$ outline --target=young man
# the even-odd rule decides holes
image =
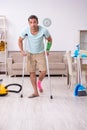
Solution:
[[[27,54],[28,62],[28,69],[30,74],[30,78],[34,91],[34,93],[28,97],[31,98],[39,96],[38,89],[40,92],[44,92],[43,91],[41,84],[41,83],[44,78],[46,74],[46,69],[47,71],[46,64],[45,54],[44,43],[44,37],[47,41],[46,50],[47,50],[47,54],[48,56],[52,43],[52,39],[47,29],[43,28],[43,27],[38,25],[38,20],[37,16],[33,15],[31,15],[28,19],[29,26],[22,32],[18,40],[18,44],[21,52],[23,56],[26,56]],[[23,41],[27,35],[28,40],[27,53],[26,55],[26,53],[23,49]],[[39,72],[39,77],[37,82],[36,71],[36,66],[38,67],[40,74]]]

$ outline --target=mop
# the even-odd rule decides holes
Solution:
[[[51,82],[50,74],[49,69],[49,63],[47,54],[46,49],[46,47],[45,48],[45,52],[46,62],[47,70],[48,78],[48,82],[50,90],[50,99],[53,99],[52,93]],[[45,42],[44,42],[46,46],[46,37],[45,39],[44,37],[45,41],[44,39]]]

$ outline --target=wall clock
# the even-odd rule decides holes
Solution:
[[[43,25],[46,27],[49,27],[50,26],[52,22],[51,23],[51,19],[47,18],[46,17],[43,21]]]

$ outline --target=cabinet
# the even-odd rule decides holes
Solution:
[[[80,30],[80,49],[83,50],[87,50],[87,30]]]
[[[7,61],[6,63],[7,57],[7,32],[6,21],[6,17],[4,16],[0,16],[0,73],[3,72],[7,73]]]

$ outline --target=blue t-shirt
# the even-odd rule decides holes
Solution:
[[[36,35],[31,34],[30,29],[30,27],[25,28],[21,34],[20,36],[23,38],[25,38],[27,33],[27,38],[28,38],[27,41],[28,39],[27,50],[27,51],[33,54],[37,54],[43,52],[44,52],[44,37],[48,38],[50,35],[50,34],[47,29],[41,26],[39,26],[39,30],[37,34],[34,34]]]

